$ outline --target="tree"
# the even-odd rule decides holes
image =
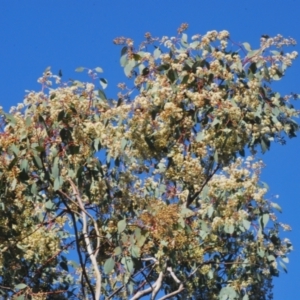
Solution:
[[[189,43],[186,32],[187,24],[182,24],[176,37],[153,38],[148,32],[144,42],[136,49],[132,40],[122,37],[115,39],[114,43],[123,45],[120,59],[126,75],[134,80],[132,89],[122,82],[117,100],[108,99],[104,91],[108,81],[100,79],[101,88],[97,89],[96,83],[102,68],[87,69],[92,79],[91,83],[73,81],[65,83],[48,68],[39,80],[43,88],[39,92],[29,91],[23,102],[6,113],[1,109],[3,127],[0,136],[0,215],[0,292],[4,298],[21,299],[140,299],[146,295],[151,299],[272,299],[272,278],[278,275],[279,268],[286,270],[285,263],[292,246],[289,240],[280,236],[280,227],[287,231],[290,227],[279,222],[274,211],[281,211],[279,205],[266,197],[267,187],[258,177],[264,164],[255,157],[259,145],[263,153],[270,148],[271,140],[284,144],[284,136],[294,137],[298,127],[294,119],[299,114],[289,102],[300,95],[281,96],[271,88],[272,81],[281,79],[298,52],[284,53],[282,48],[295,44],[294,39],[261,37],[259,49],[253,51],[248,43],[239,44],[232,41],[227,31],[211,31],[202,36],[196,34]],[[72,260],[75,251],[78,259]]]

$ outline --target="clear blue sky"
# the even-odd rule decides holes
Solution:
[[[51,66],[54,74],[61,68],[63,73],[63,79],[76,78],[80,74],[73,72],[76,67],[83,66],[92,68],[98,66],[104,69],[104,76],[109,82],[107,93],[109,97],[115,98],[117,83],[125,80],[123,71],[119,65],[120,48],[112,44],[112,40],[118,36],[132,37],[137,42],[142,40],[145,32],[149,31],[154,36],[173,36],[181,23],[186,22],[190,25],[187,34],[204,33],[209,30],[228,30],[231,34],[232,39],[238,42],[249,42],[255,46],[259,45],[259,39],[262,34],[274,35],[278,33],[295,38],[299,43],[296,49],[300,54],[300,27],[299,23],[300,7],[300,0],[254,0],[248,1],[238,0],[159,0],[145,1],[130,0],[126,1],[118,0],[70,0],[32,1],[2,0],[0,10],[0,105],[7,110],[11,106],[23,101],[25,90],[40,89],[36,81],[47,66]],[[290,256],[289,273],[280,275],[275,281],[275,300],[288,299],[297,299],[300,282],[300,170],[300,131],[298,139],[289,140],[286,146],[272,145],[271,151],[262,157],[267,165],[262,176],[264,181],[270,186],[270,195],[280,194],[278,202],[283,209],[283,214],[279,216],[282,222],[291,224],[293,232],[283,234],[293,241],[295,251]],[[281,82],[274,85],[281,94],[293,92],[300,93],[300,57]]]

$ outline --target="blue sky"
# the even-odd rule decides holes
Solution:
[[[275,35],[279,33],[287,37],[291,36],[299,42],[295,49],[300,53],[300,30],[299,22],[300,0],[253,0],[249,1],[223,0],[163,0],[141,1],[102,0],[94,1],[64,0],[40,1],[36,0],[16,1],[2,0],[0,11],[0,105],[9,111],[9,107],[23,101],[25,90],[40,89],[36,81],[47,66],[51,66],[53,73],[57,74],[61,68],[64,80],[81,78],[87,80],[88,78],[74,72],[75,68],[81,66],[92,68],[99,66],[105,70],[103,76],[110,82],[106,94],[112,98],[116,98],[116,84],[125,80],[123,71],[119,64],[120,48],[112,44],[112,40],[119,36],[131,37],[137,42],[141,41],[148,30],[153,36],[176,35],[176,30],[182,22],[189,23],[188,34],[204,33],[210,30],[228,30],[233,40],[253,44],[253,48],[257,47],[261,34]],[[289,140],[286,146],[272,145],[270,152],[262,156],[267,165],[261,178],[270,186],[270,196],[280,194],[278,202],[283,209],[283,214],[279,216],[283,223],[289,223],[294,231],[283,234],[293,241],[295,251],[290,256],[289,273],[280,275],[279,279],[275,279],[274,299],[296,299],[300,282],[299,270],[300,266],[300,165],[299,161],[300,133],[298,139]],[[281,82],[273,86],[282,94],[293,92],[300,93],[300,58],[298,58]],[[295,106],[300,107],[299,103]]]

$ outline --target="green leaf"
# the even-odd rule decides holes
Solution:
[[[153,55],[154,59],[158,59],[159,58],[161,54],[161,50],[158,48],[157,47],[154,51]]]
[[[218,162],[218,154],[217,150],[215,150],[214,155],[214,160],[217,164]]]
[[[230,224],[231,225],[226,224],[224,227],[224,231],[229,234],[232,234],[234,231],[234,225]]]
[[[46,73],[50,71],[51,69],[51,67],[49,65],[44,71],[44,73]]]
[[[128,48],[129,47],[125,46],[121,49],[121,56],[125,55],[126,53],[127,55]]]
[[[211,126],[214,126],[220,124],[221,122],[219,118],[215,117],[212,123],[211,122]]]
[[[82,82],[78,80],[76,80],[72,81],[72,83],[73,85],[78,87],[83,88],[85,87],[83,83]]]
[[[260,53],[260,50],[252,50],[250,51],[249,51],[246,57],[249,58],[253,57]]]
[[[151,138],[147,136],[144,137],[144,138],[146,142],[151,150],[155,150],[154,141],[153,143],[153,138]]]
[[[133,59],[138,62],[139,61],[140,61],[142,57],[138,54],[134,53],[133,55]]]
[[[142,235],[138,238],[136,238],[137,240],[137,245],[140,247],[142,247],[144,244],[147,238],[146,236]]]
[[[36,148],[35,146],[35,150],[41,153],[45,151],[45,148],[41,146],[37,146]]]
[[[167,247],[168,246],[168,242],[164,240],[161,240],[160,244],[163,246]]]
[[[182,35],[181,42],[182,46],[187,47],[188,45],[187,40],[188,42],[188,37],[186,33],[183,33]]]
[[[105,261],[104,266],[104,273],[106,274],[110,274],[113,269],[114,269],[115,263],[114,259],[112,257],[110,258],[109,258]]]
[[[70,145],[68,149],[70,153],[70,154],[75,155],[80,153],[80,146],[72,145]]]
[[[122,252],[121,246],[120,248],[119,246],[115,248],[114,251],[114,255],[116,255],[116,256],[121,254]]]
[[[101,77],[99,81],[100,83],[100,84],[104,90],[107,86],[108,84],[108,81],[106,79],[102,78]]]
[[[33,158],[33,162],[37,168],[41,169],[43,166],[42,161],[39,156],[35,155]]]
[[[258,248],[257,250],[257,254],[261,257],[263,258],[265,255],[265,250],[261,248]]]
[[[285,273],[289,272],[287,270],[287,268],[284,263],[280,260],[279,259],[279,264],[283,269],[285,272]]]
[[[59,176],[59,164],[58,166],[59,162],[59,157],[55,157],[52,169],[52,175],[55,179],[56,178]]]
[[[9,120],[11,125],[12,125],[16,124],[16,120],[14,116],[11,114],[5,114],[5,118]]]
[[[60,131],[60,136],[62,140],[65,144],[67,144],[71,141],[73,140],[71,130],[73,129],[63,128]]]
[[[17,157],[19,153],[20,152],[18,148],[17,148],[15,144],[12,144],[11,147],[10,147],[13,152]]]
[[[98,73],[102,73],[103,71],[104,70],[100,67],[96,67],[94,70]]]
[[[242,149],[240,151],[239,149],[239,154],[243,157],[245,157],[245,151],[246,150]]]
[[[185,218],[187,218],[195,215],[194,211],[193,211],[190,209],[184,206],[181,208],[180,215],[181,216]]]
[[[50,200],[48,200],[45,204],[45,208],[50,211],[51,211],[55,210],[56,206],[57,205]]]
[[[76,269],[79,268],[79,264],[77,262],[73,261],[70,261],[69,259],[69,264],[72,268]]]
[[[200,133],[199,131],[196,137],[196,142],[201,142],[203,140],[204,136],[204,134],[202,130]]]
[[[131,258],[132,257],[123,257],[121,261],[121,262],[124,266],[126,270],[130,273],[133,271],[133,262]]]
[[[127,226],[126,219],[122,219],[124,220],[119,221],[117,225],[118,229],[118,233],[120,234],[121,233],[125,230],[126,226]]]
[[[209,218],[211,217],[214,211],[214,207],[212,206],[211,205],[208,209],[207,214]]]
[[[98,92],[98,97],[99,95],[100,99],[105,100],[107,100],[107,98],[105,94],[102,90],[99,89]]]
[[[165,164],[160,162],[157,166],[159,170],[160,173],[162,173],[166,171],[166,167]]]
[[[133,68],[130,64],[127,64],[124,69],[124,72],[127,77],[131,77]]]
[[[261,218],[261,224],[262,228],[265,228],[269,220],[269,215],[267,212],[265,215],[264,213],[262,217]]]
[[[228,286],[224,287],[223,287],[220,292],[219,297],[220,300],[235,300],[237,297],[238,296],[236,292],[232,287]]]
[[[251,223],[251,222],[245,219],[244,218],[242,222],[244,227],[246,230],[249,230]]]
[[[199,41],[195,41],[191,43],[190,42],[190,47],[193,49],[195,49],[199,46],[200,42]]]
[[[265,153],[268,149],[269,151],[270,145],[270,141],[266,138],[263,136],[260,140],[261,150],[262,148],[262,153]]]
[[[63,183],[63,180],[61,176],[57,177],[56,177],[54,181],[54,188],[53,186],[54,191],[55,191],[60,189]]]
[[[281,213],[282,213],[282,209],[277,203],[271,202],[271,204],[270,202],[271,206]]]
[[[57,120],[59,122],[63,120],[65,115],[65,111],[63,110],[62,110],[58,113]]]
[[[127,144],[127,139],[126,138],[122,138],[121,141],[121,149],[123,152]]]
[[[19,290],[22,289],[26,288],[28,286],[26,284],[22,283],[15,285],[14,288]]]
[[[134,245],[130,247],[129,250],[131,254],[131,256],[135,258],[139,258],[140,256],[140,250],[139,246],[135,245]]]
[[[275,261],[276,260],[274,256],[272,255],[268,255],[267,258],[268,261],[271,262]]]
[[[31,125],[32,121],[33,120],[29,117],[27,117],[25,121],[26,128],[27,127],[29,127]]]
[[[83,67],[79,67],[75,69],[75,72],[80,72],[84,71],[85,68]]]
[[[144,77],[143,73],[143,70],[147,68],[146,67],[144,64],[140,64],[138,65],[139,73],[140,75],[141,73]]]
[[[136,65],[136,61],[134,59],[130,59],[127,63],[124,69],[125,74],[128,78],[129,76],[130,78],[132,71]]]
[[[101,148],[100,138],[96,138],[93,142],[94,149],[97,151],[99,151]]]
[[[248,52],[251,51],[251,47],[249,43],[246,42],[242,44],[244,47]]]
[[[60,265],[62,269],[68,272],[69,270],[68,271],[68,266],[66,262],[62,261],[61,263],[60,261]]]
[[[178,75],[177,77],[177,72],[174,70],[170,69],[167,73],[167,76],[171,83],[175,83],[173,82],[177,79]]]
[[[28,162],[28,160],[27,159],[23,159],[20,165],[20,169],[25,171],[26,172],[27,172],[29,167]]]
[[[120,63],[122,67],[125,67],[128,62],[127,54],[124,54],[120,59]]]

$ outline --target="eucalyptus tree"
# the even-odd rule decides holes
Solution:
[[[23,101],[7,113],[2,110],[2,130],[0,134],[0,229],[1,233],[0,258],[0,294],[13,299],[140,299],[148,294],[149,299],[272,299],[272,278],[278,275],[280,269],[286,270],[287,255],[292,249],[291,241],[280,236],[280,229],[289,230],[289,226],[278,221],[275,211],[281,211],[280,206],[266,196],[268,187],[259,180],[263,162],[257,158],[257,147],[264,152],[269,149],[272,141],[284,143],[285,136],[294,137],[298,127],[293,118],[300,114],[290,103],[298,94],[282,96],[272,88],[273,81],[280,80],[297,55],[296,51],[285,53],[283,48],[296,44],[292,38],[262,36],[258,49],[253,50],[249,43],[235,43],[226,31],[210,31],[203,35],[193,35],[190,40],[185,32],[187,25],[182,23],[175,37],[154,38],[150,33],[145,33],[145,41],[136,47],[132,39],[121,37],[113,41],[122,46],[120,62],[129,81],[118,85],[120,90],[115,100],[108,99],[105,92],[108,80],[101,78],[102,69],[77,68],[77,72],[87,70],[92,82],[70,81],[66,82],[46,69],[39,81],[42,87],[40,91],[29,91]]]

